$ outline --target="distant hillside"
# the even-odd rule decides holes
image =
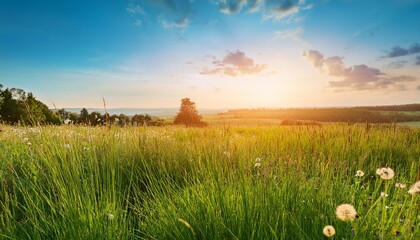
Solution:
[[[420,104],[410,104],[408,105],[382,106],[368,107],[331,108],[285,109],[243,109],[231,110],[221,115],[228,115],[234,118],[245,118],[268,119],[281,119],[288,120],[286,119],[326,122],[364,122],[379,123],[402,122],[420,121]]]
[[[177,114],[179,110],[179,108],[110,108],[112,109],[107,109],[107,111],[110,115],[117,114],[124,114],[128,116],[133,116],[136,114],[148,114],[152,116],[163,117],[173,116]],[[216,114],[221,113],[227,111],[227,109],[204,109],[206,108],[201,109],[199,108],[198,110],[200,114],[204,115],[211,114]],[[87,108],[88,111],[91,112],[95,111],[104,114],[105,112],[103,108]],[[65,108],[66,111],[74,112],[79,114],[82,108]]]

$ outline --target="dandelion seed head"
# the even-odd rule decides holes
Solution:
[[[70,144],[64,144],[65,149],[66,148],[70,148]]]
[[[357,170],[356,172],[356,176],[361,177],[365,176],[364,175],[364,172],[360,170]]]
[[[384,193],[386,192],[382,192],[380,193],[381,197],[388,197],[388,194]]]
[[[261,160],[260,158],[256,158],[256,162],[258,163],[262,161]]]
[[[401,189],[406,188],[406,184],[400,183],[396,183],[395,186],[396,187]]]
[[[343,221],[353,221],[356,217],[357,213],[354,207],[350,204],[342,204],[338,206],[336,210],[336,214],[339,219]]]
[[[412,194],[413,195],[420,192],[420,181],[418,181],[409,189],[408,193]]]
[[[376,173],[383,179],[385,180],[389,180],[393,178],[395,174],[393,170],[390,168],[380,168],[382,169],[377,169]]]
[[[323,230],[323,234],[328,237],[333,237],[331,236],[335,235],[336,232],[334,227],[330,225],[328,225],[324,227]]]
[[[29,146],[33,145],[32,144],[32,143],[28,141],[27,144]]]
[[[256,162],[254,166],[255,167],[260,167],[261,165],[261,163],[260,162]]]
[[[23,140],[26,142],[29,141],[29,138],[25,137]]]
[[[114,215],[109,213],[108,215],[107,213],[108,220],[113,220],[114,219]]]

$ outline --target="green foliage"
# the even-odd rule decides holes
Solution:
[[[195,126],[202,127],[208,125],[200,119],[203,117],[199,114],[194,102],[192,102],[189,98],[185,98],[181,100],[181,103],[180,110],[176,117],[175,116],[174,124],[180,125],[184,125],[187,127]]]
[[[309,126],[185,128],[173,127],[103,128],[68,126],[56,126],[32,128],[1,126],[0,141],[0,237],[15,239],[325,239],[321,231],[325,225],[333,225],[337,232],[334,239],[420,239],[419,204],[420,194],[410,195],[406,191],[417,180],[420,160],[420,129],[382,125],[367,128],[363,125],[331,124],[315,127]],[[352,204],[360,217],[352,222],[342,222],[335,215],[336,206],[345,203]],[[389,166],[395,171],[395,178],[385,181],[375,174],[377,168]],[[407,183],[407,188],[401,189],[394,187],[397,182]],[[366,172],[362,177],[355,176],[357,169]],[[382,198],[381,191],[389,195]]]
[[[26,93],[21,89],[11,88],[13,89],[4,89],[0,88],[0,119],[6,123],[15,124],[20,123],[26,125],[54,124],[60,124],[61,122],[60,116],[49,110],[47,106],[40,101],[35,98],[32,93]]]

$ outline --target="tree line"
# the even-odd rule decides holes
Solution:
[[[273,119],[296,120],[327,122],[352,122],[356,123],[359,122],[382,123],[401,122],[420,121],[420,114],[412,114],[409,112],[404,112],[399,109],[417,109],[412,106],[405,108],[400,106],[398,107],[386,107],[383,109],[388,109],[387,111],[383,110],[379,112],[378,108],[373,108],[376,110],[371,110],[363,107],[341,108],[322,108],[300,109],[246,109],[230,110],[224,114],[229,115],[233,115],[234,118],[260,118]],[[394,111],[397,109],[401,111]]]
[[[35,98],[32,93],[26,93],[24,90],[16,88],[7,88],[3,89],[3,85],[0,84],[0,122],[14,125],[18,124],[25,125],[46,125],[51,124],[55,125],[66,124],[76,124],[90,126],[117,125],[122,126],[162,126],[166,124],[164,120],[160,118],[151,116],[147,114],[136,114],[130,117],[123,114],[115,114],[111,115],[107,113],[103,114],[96,111],[89,113],[86,108],[81,109],[80,113],[71,112],[64,109],[54,110],[49,109],[48,106]],[[181,100],[180,110],[175,119],[173,124],[180,125],[184,125],[187,127],[203,127],[208,125],[201,120],[202,116],[198,112],[194,103],[188,97]]]
[[[163,119],[145,114],[136,114],[131,117],[124,114],[115,114],[111,115],[107,113],[102,114],[102,113],[95,111],[89,113],[86,108],[82,108],[79,114],[77,113],[66,111],[65,109],[61,109],[57,111],[58,114],[63,121],[64,124],[76,124],[94,126],[108,125],[131,126],[162,126],[166,124]]]

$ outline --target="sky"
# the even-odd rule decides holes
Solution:
[[[32,93],[51,108],[92,107],[102,107],[104,98],[108,108],[148,108],[179,107],[181,98],[188,97],[200,108],[235,108],[318,107],[420,103],[420,0],[329,0],[134,0],[0,0],[0,84],[9,88],[20,88]]]

